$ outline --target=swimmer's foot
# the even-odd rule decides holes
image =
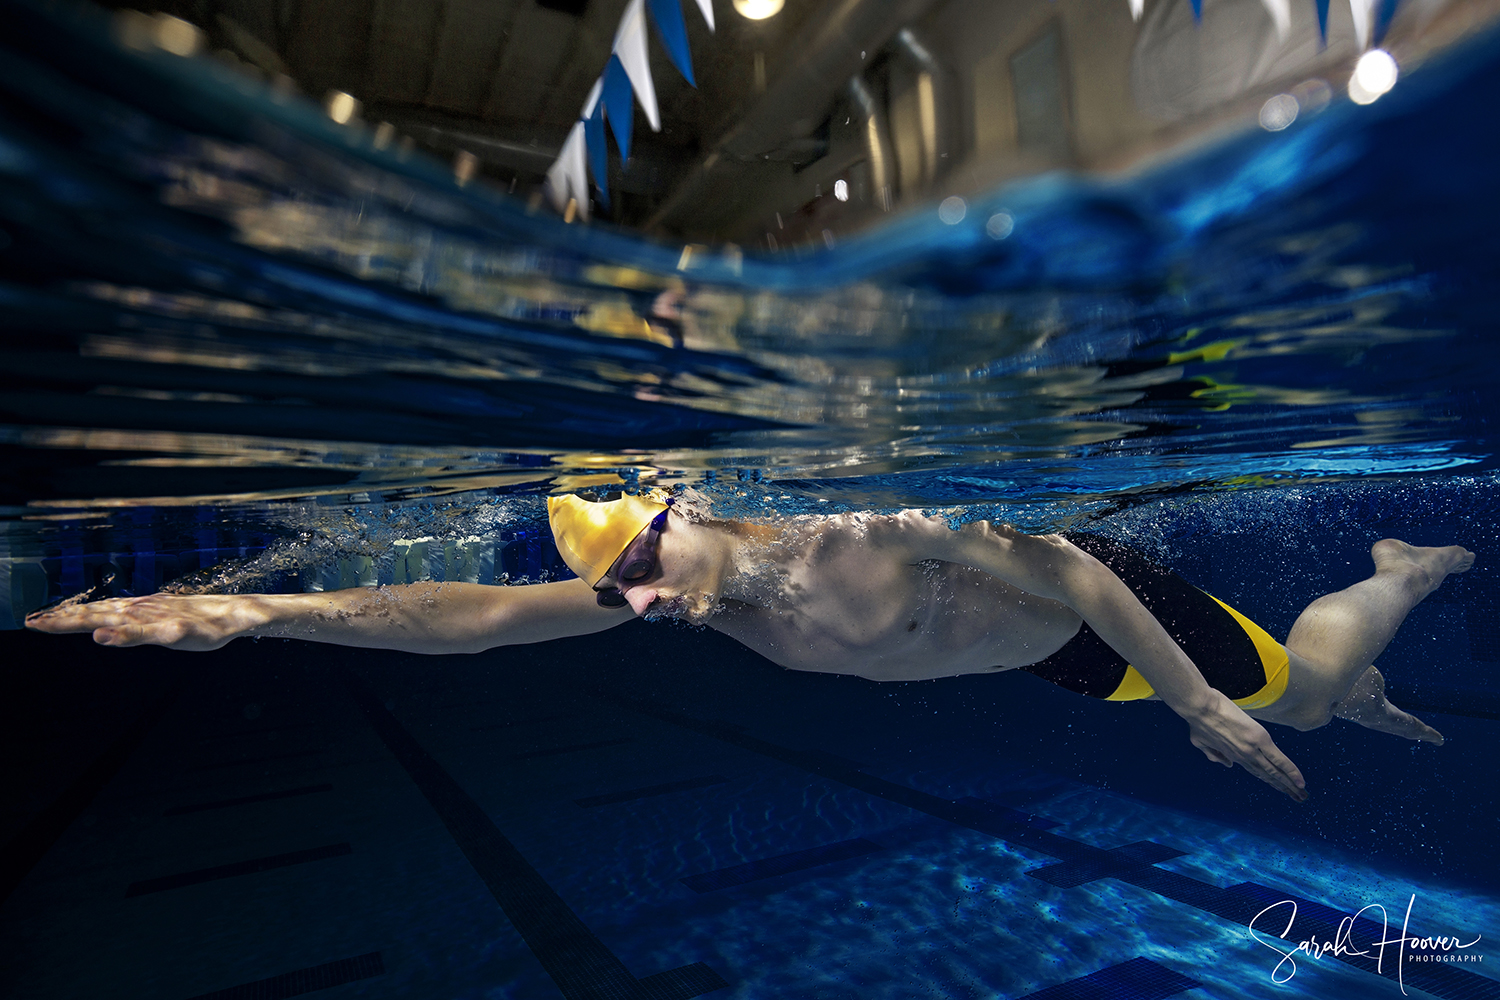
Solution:
[[[1461,546],[1425,547],[1413,546],[1396,539],[1389,538],[1376,542],[1370,551],[1378,573],[1399,574],[1406,577],[1426,595],[1437,589],[1448,574],[1467,572],[1475,562],[1475,554]]]
[[[1385,696],[1383,675],[1371,666],[1359,679],[1346,697],[1333,706],[1333,715],[1359,724],[1367,728],[1417,741],[1423,741],[1441,745],[1444,741],[1441,734],[1421,720],[1391,703]]]

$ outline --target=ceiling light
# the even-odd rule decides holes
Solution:
[[[784,0],[733,0],[733,5],[736,11],[745,18],[753,20],[762,20],[773,16],[781,10],[784,4]]]
[[[1398,69],[1396,62],[1389,53],[1381,49],[1372,49],[1360,57],[1354,72],[1354,78],[1360,87],[1367,93],[1377,97],[1389,91],[1397,81]]]
[[[938,215],[941,221],[948,225],[955,225],[964,219],[967,207],[964,199],[957,196],[950,196],[941,202],[938,209]]]
[[[330,90],[324,97],[324,108],[329,117],[338,124],[347,124],[360,113],[360,102],[348,93],[336,90]]]
[[[1267,100],[1263,105],[1259,113],[1259,121],[1262,127],[1268,131],[1280,131],[1288,127],[1296,120],[1299,110],[1299,104],[1296,98],[1290,94],[1279,94]]]

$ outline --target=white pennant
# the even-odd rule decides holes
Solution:
[[[581,120],[591,118],[597,102],[602,92],[602,77],[596,80],[585,101],[580,116]]]
[[[1143,13],[1145,0],[1128,0],[1133,21],[1139,21]]]
[[[715,25],[712,4],[712,0],[697,0],[697,4],[701,11],[711,32],[715,31]],[[1138,0],[1132,0],[1133,3]],[[1138,1],[1143,3],[1143,0]]]
[[[653,131],[660,131],[660,121],[654,85],[650,74],[647,47],[644,0],[630,0],[617,30],[612,49],[614,54],[620,59],[637,97]]]
[[[1363,51],[1369,46],[1374,9],[1376,0],[1350,0],[1351,13],[1359,49]]]
[[[547,172],[547,179],[554,207],[561,213],[565,211],[570,198],[575,201],[581,217],[587,221],[589,214],[589,201],[586,170],[586,142],[584,125],[581,121],[575,123],[565,142],[557,159]]]
[[[1273,20],[1279,41],[1285,41],[1290,30],[1291,22],[1290,0],[1262,0],[1263,4]]]

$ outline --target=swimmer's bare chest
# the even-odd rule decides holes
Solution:
[[[1077,632],[1081,619],[1065,605],[1029,594],[1001,580],[970,567],[934,560],[912,564],[892,563],[870,553],[854,553],[851,558],[818,560],[791,569],[786,597],[771,608],[730,603],[708,623],[785,668],[852,675],[880,681],[918,680],[1018,667],[1044,658],[1067,642]]]

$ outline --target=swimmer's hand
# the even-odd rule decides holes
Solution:
[[[176,595],[159,593],[141,597],[112,599],[60,607],[27,616],[26,627],[53,634],[92,632],[96,644],[125,647],[152,644],[185,651],[206,651],[216,649],[267,624],[272,619],[260,600],[250,596],[200,595]]]
[[[242,595],[186,595],[158,594],[60,606],[28,617],[27,627],[49,633],[92,632],[95,642],[110,646],[158,645],[180,650],[203,651],[216,649],[241,636],[293,638],[363,648],[391,649],[424,654],[473,653],[499,646],[594,633],[630,621],[634,616],[630,608],[602,608],[588,583],[572,580],[516,587],[436,582],[296,594]]]
[[[1191,742],[1211,760],[1229,767],[1239,764],[1252,774],[1300,802],[1307,800],[1306,783],[1298,768],[1278,749],[1266,729],[1218,690],[1210,688],[1206,703],[1200,711],[1183,715],[1189,724]]]

